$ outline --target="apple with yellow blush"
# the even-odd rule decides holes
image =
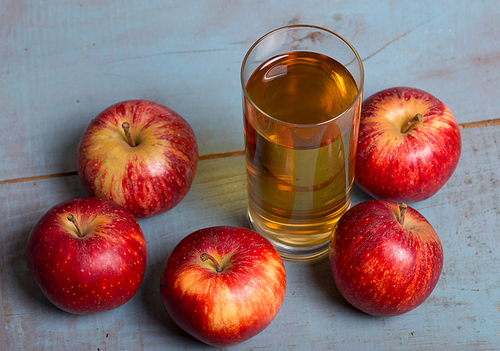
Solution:
[[[283,302],[286,288],[286,274],[284,265],[277,251],[269,241],[260,235],[245,228],[233,227],[211,227],[196,231],[182,239],[172,252],[167,261],[161,277],[160,292],[162,301],[171,318],[186,332],[203,342],[214,346],[225,347],[238,344],[256,335],[265,329],[276,316]]]
[[[165,212],[173,208],[185,197],[194,179],[198,160],[198,152],[195,134],[187,121],[174,111],[160,104],[144,100],[128,100],[110,106],[92,120],[79,143],[77,153],[77,169],[80,180],[85,190],[92,196],[113,200],[131,212],[137,218],[151,217]]]
[[[461,150],[461,138],[458,124],[453,115],[446,105],[434,96],[422,90],[409,87],[395,87],[375,93],[363,102],[359,130],[355,167],[355,181],[360,188],[375,199],[382,199],[399,202],[415,202],[424,200],[432,196],[440,190],[453,174],[459,161]]]

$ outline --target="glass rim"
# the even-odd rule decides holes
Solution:
[[[324,125],[341,118],[345,114],[352,109],[360,97],[363,91],[364,81],[364,69],[362,60],[358,53],[351,43],[340,35],[328,29],[316,25],[300,24],[288,25],[277,28],[265,34],[255,41],[249,49],[243,59],[240,74],[240,84],[241,82],[243,92],[246,98],[257,111],[260,114],[278,124],[299,128],[309,128]],[[251,52],[255,49],[256,46],[262,42],[268,37],[286,29],[292,29],[295,28],[308,28],[326,32],[337,37],[349,47],[354,54],[360,68],[360,81],[357,94],[351,103],[339,114],[325,121],[318,123],[302,124],[286,122],[278,119],[263,111],[253,100],[248,94],[244,77],[244,72],[246,64]]]

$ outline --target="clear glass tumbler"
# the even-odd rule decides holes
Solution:
[[[252,45],[243,61],[241,71],[248,194],[248,216],[251,228],[271,241],[284,259],[309,261],[327,256],[330,237],[337,221],[350,206],[354,176],[354,165],[363,89],[364,75],[362,61],[353,46],[339,35],[329,30],[311,25],[294,25],[277,29],[265,35]]]

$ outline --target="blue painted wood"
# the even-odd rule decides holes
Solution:
[[[310,265],[285,262],[288,280],[285,301],[275,320],[262,333],[230,350],[268,349],[272,350],[496,350],[500,342],[500,278],[498,274],[500,242],[497,237],[500,224],[500,146],[500,127],[462,129],[464,148],[458,167],[451,179],[436,195],[427,200],[411,205],[427,218],[440,236],[445,253],[444,268],[439,282],[429,299],[416,309],[402,316],[387,318],[370,317],[352,308],[340,295],[333,282],[327,260]],[[244,156],[234,156],[201,161],[193,186],[185,199],[171,211],[153,218],[140,220],[148,244],[148,264],[145,278],[137,295],[125,305],[115,310],[90,316],[75,316],[58,310],[45,299],[32,280],[25,264],[25,247],[28,234],[38,218],[54,204],[72,197],[85,196],[76,176],[0,185],[0,203],[9,205],[5,208],[0,230],[1,291],[3,299],[6,342],[9,349],[49,349],[72,348],[110,350],[146,350],[175,349],[204,350],[210,348],[183,333],[173,322],[163,308],[159,294],[160,275],[170,252],[183,237],[195,230],[212,225],[228,225],[247,226],[245,215],[246,200]],[[356,188],[354,204],[370,199]]]
[[[402,2],[386,0],[374,4],[369,1],[346,2],[319,0],[309,2],[276,0],[256,2],[220,1],[71,1],[59,2],[6,0],[1,8],[0,35],[0,107],[3,131],[0,141],[0,180],[75,171],[74,151],[84,129],[101,110],[118,101],[134,98],[150,99],[167,105],[185,117],[192,125],[198,138],[201,155],[243,150],[239,72],[242,59],[252,42],[269,30],[291,23],[309,23],[324,26],[337,32],[352,42],[364,60],[366,72],[365,97],[381,89],[399,85],[414,86],[431,92],[447,104],[460,123],[499,117],[496,92],[500,91],[497,16],[500,4],[492,0],[472,4],[464,0]]]
[[[330,1],[268,0],[258,2],[214,1],[129,1],[103,0],[51,2],[5,0],[0,8],[0,274],[0,350],[65,348],[103,350],[210,349],[179,330],[163,309],[159,296],[159,277],[169,253],[184,236],[197,229],[213,225],[247,226],[244,157],[236,156],[201,160],[194,184],[187,197],[172,212],[140,221],[147,239],[149,253],[147,274],[140,290],[130,302],[116,310],[91,316],[75,316],[59,311],[48,302],[34,284],[25,264],[25,246],[29,231],[43,213],[62,200],[86,195],[74,174],[45,179],[19,179],[75,171],[75,153],[79,137],[92,118],[109,105],[124,99],[141,98],[161,102],[183,115],[195,129],[201,155],[243,151],[243,139],[239,71],[242,58],[253,41],[270,30],[291,23],[311,23],[332,29],[353,43],[363,59],[366,73],[365,98],[381,89],[398,85],[412,86],[429,91],[446,103],[460,123],[498,118],[500,82],[499,2],[491,0],[472,2],[461,0],[403,2],[390,0]],[[286,262],[288,285],[285,301],[279,315],[264,332],[231,350],[265,349],[270,350],[495,350],[500,348],[500,282],[496,269],[499,265],[500,189],[500,126],[462,129],[463,155],[453,177],[433,198],[412,205],[430,221],[440,236],[445,252],[444,272],[433,294],[424,304],[402,317],[372,318],[351,308],[335,289],[327,260],[310,266]],[[360,190],[355,191],[354,204],[369,199]]]

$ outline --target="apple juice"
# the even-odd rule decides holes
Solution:
[[[359,111],[344,111],[357,108],[351,106],[358,93],[356,82],[346,68],[334,59],[318,53],[298,51],[279,55],[264,62],[253,72],[246,85],[248,95],[244,95],[244,118],[247,178],[249,203],[248,214],[252,228],[267,237],[286,258],[286,251],[293,252],[303,249],[305,255],[328,242],[334,225],[350,205],[352,184],[354,179],[354,163],[356,136]]]

